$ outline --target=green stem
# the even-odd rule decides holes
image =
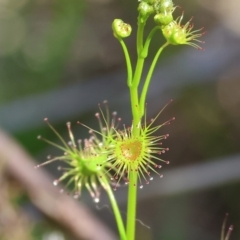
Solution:
[[[105,189],[107,193],[113,210],[117,225],[120,237],[121,240],[127,240],[126,233],[122,218],[119,208],[111,187],[110,186],[107,180],[104,176],[102,176],[102,180],[105,186]]]
[[[131,171],[129,177],[128,198],[127,219],[127,240],[134,240],[135,238],[135,229],[136,217],[137,197],[137,180],[138,174],[135,170]],[[139,114],[138,91],[137,87],[132,86],[130,89],[131,103],[132,107],[133,121],[133,134],[136,138],[139,134],[139,132],[140,128],[138,127],[140,123],[141,119]]]
[[[131,106],[133,118],[133,132],[134,136],[137,136],[138,134],[139,128],[138,128],[140,121],[140,109],[139,105],[138,88],[141,77],[144,64],[144,58],[140,57],[138,57],[137,63],[134,75],[131,86],[129,87],[130,89]]]
[[[128,200],[127,219],[127,240],[134,240],[135,238],[135,234],[136,216],[137,198],[137,179],[138,175],[136,171],[132,171],[130,174],[129,182],[128,195]]]
[[[138,174],[135,170],[131,171],[129,177],[128,198],[127,220],[127,240],[134,240],[135,238],[136,211],[137,201],[137,180]],[[139,136],[139,132],[140,130],[139,125],[141,121],[139,105],[138,91],[138,87],[141,77],[144,61],[144,59],[140,57],[138,60],[133,80],[132,85],[130,88],[130,93],[132,110],[133,120],[133,134],[134,138]]]
[[[144,28],[146,23],[145,22],[141,22],[140,15],[138,18],[138,23],[137,38],[137,52],[139,56],[143,48],[143,36]]]
[[[127,80],[127,85],[130,87],[132,83],[132,69],[131,60],[126,46],[124,42],[121,38],[117,38],[119,41],[121,45],[125,56],[127,68],[128,77]]]
[[[143,48],[140,54],[141,54],[142,57],[145,58],[147,57],[148,53],[149,46],[153,36],[157,30],[161,29],[159,28],[161,27],[157,26],[153,28],[149,34],[146,40]]]
[[[138,96],[138,89],[136,87],[132,86],[130,89],[131,104],[133,119],[133,124],[132,122],[133,130],[132,129],[133,133],[134,136],[138,136],[139,130],[138,125],[139,127],[140,119],[140,112]]]
[[[132,84],[129,88],[130,90],[131,106],[133,118],[133,136],[138,138],[140,129],[139,125],[141,121],[139,103],[138,91],[138,87],[140,82],[143,68],[144,64],[144,57],[140,56],[143,49],[143,34],[145,22],[141,23],[140,18],[138,20],[137,43],[137,48],[138,58],[133,79]],[[127,240],[134,240],[135,238],[136,211],[137,201],[137,181],[138,173],[135,171],[131,171],[129,177],[128,197],[127,220]]]
[[[137,60],[137,63],[134,76],[132,82],[132,87],[137,88],[138,88],[138,87],[141,77],[144,64],[144,60],[146,60],[140,56],[139,56]]]
[[[170,44],[167,42],[162,46],[161,46],[155,56],[151,65],[145,81],[142,91],[140,99],[140,117],[142,117],[144,115],[145,103],[147,93],[151,78],[156,65],[158,59],[160,55],[164,48],[168,46]]]

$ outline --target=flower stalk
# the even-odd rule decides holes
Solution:
[[[137,60],[135,68],[133,68],[130,56],[126,45],[124,39],[130,36],[132,31],[132,27],[120,19],[115,19],[112,24],[113,35],[119,42],[123,50],[125,58],[127,70],[127,85],[129,89],[132,118],[132,123],[130,127],[123,126],[123,129],[118,129],[119,123],[121,119],[116,117],[116,112],[113,113],[111,120],[106,102],[104,102],[106,113],[100,108],[100,113],[95,113],[99,123],[100,130],[96,131],[81,123],[80,124],[86,127],[89,131],[90,137],[87,139],[75,141],[74,136],[71,130],[71,124],[67,123],[70,141],[68,145],[46,119],[46,121],[61,141],[63,145],[58,145],[45,139],[45,141],[63,151],[63,155],[55,157],[42,164],[38,165],[37,167],[59,160],[65,162],[68,167],[61,168],[63,172],[62,176],[53,182],[55,186],[61,181],[67,181],[67,185],[73,184],[74,188],[74,196],[79,197],[84,186],[88,191],[96,203],[100,201],[100,188],[102,187],[106,192],[109,198],[115,217],[120,237],[121,240],[135,240],[137,196],[138,183],[140,183],[139,189],[143,187],[143,183],[148,184],[153,178],[150,173],[153,172],[161,178],[163,176],[157,172],[161,167],[158,161],[170,164],[159,156],[170,149],[161,147],[161,141],[167,138],[168,134],[159,136],[156,133],[161,127],[169,124],[174,118],[167,121],[160,125],[154,126],[157,119],[162,111],[168,104],[164,107],[149,124],[146,120],[146,100],[149,87],[157,62],[163,50],[170,45],[180,45],[185,44],[200,49],[199,43],[204,43],[198,39],[203,35],[202,29],[193,31],[192,19],[182,26],[183,14],[175,19],[173,13],[176,8],[171,0],[140,0],[138,11],[136,48]],[[121,214],[112,190],[111,184],[115,185],[114,191],[122,180],[128,185],[128,199],[126,226],[124,226]],[[161,45],[153,59],[145,79],[142,77],[145,61],[147,57],[151,41],[157,31],[161,32],[166,40],[165,44]],[[145,39],[144,32],[147,21],[152,16],[156,24]],[[230,232],[224,237],[220,240],[229,240]],[[142,81],[143,88],[139,90],[139,86]]]
[[[155,171],[151,164],[153,164],[151,158],[163,161],[148,152],[160,153],[166,151],[154,146],[150,146],[149,142],[156,142],[161,140],[162,136],[154,138],[150,136],[162,126],[152,128],[151,123],[149,128],[141,122],[146,112],[146,99],[148,90],[153,73],[158,60],[163,50],[171,44],[174,45],[186,44],[201,49],[199,45],[194,42],[203,42],[197,39],[202,36],[201,30],[192,31],[193,25],[189,24],[191,20],[184,25],[181,25],[183,15],[174,20],[173,13],[176,8],[171,0],[141,0],[138,8],[139,14],[138,19],[137,38],[136,42],[137,48],[137,61],[134,73],[132,74],[132,67],[128,57],[128,52],[122,38],[118,39],[123,48],[126,60],[128,72],[128,79],[127,81],[130,93],[130,98],[133,122],[130,131],[123,131],[125,137],[118,137],[118,143],[113,144],[115,147],[115,155],[109,158],[114,162],[117,169],[117,174],[122,178],[125,172],[127,172],[128,192],[127,224],[126,226],[127,240],[135,240],[135,226],[137,199],[137,191],[138,181],[141,181],[141,176],[148,183],[146,176],[149,174],[148,169]],[[159,29],[162,32],[167,42],[161,46],[157,52],[147,73],[146,79],[141,79],[145,61],[148,55],[148,51],[152,38]],[[154,15],[154,20],[157,26],[153,28],[144,42],[144,28],[148,19],[152,15]],[[143,80],[143,87],[140,93],[139,84]],[[117,29],[113,29],[115,37]],[[167,124],[171,122],[168,120]]]

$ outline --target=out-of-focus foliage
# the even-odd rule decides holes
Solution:
[[[71,51],[75,40],[78,34],[81,24],[82,12],[84,5],[83,1],[74,0],[69,2],[68,0],[49,1],[9,0],[0,0],[0,86],[0,103],[9,100],[17,99],[18,97],[36,93],[53,88],[57,85],[60,84],[65,73],[65,69],[69,54]]]

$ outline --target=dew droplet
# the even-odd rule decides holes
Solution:
[[[99,203],[100,199],[96,197],[95,199],[94,197],[94,202],[97,203]]]
[[[58,180],[54,180],[53,183],[54,186],[57,186],[58,184]]]
[[[138,188],[142,189],[143,187],[143,185],[142,185]]]
[[[74,194],[73,198],[76,199],[80,198],[79,197],[79,195],[78,194]]]
[[[154,177],[150,177],[149,181],[150,179],[152,182],[153,178]]]
[[[164,178],[163,177],[162,173],[160,176],[159,174],[160,178]]]

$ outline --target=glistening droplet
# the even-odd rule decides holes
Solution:
[[[53,183],[54,186],[57,186],[58,184],[58,180],[54,180]]]

